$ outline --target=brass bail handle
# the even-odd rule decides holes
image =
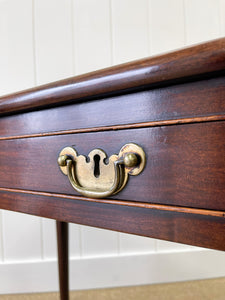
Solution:
[[[67,175],[71,185],[77,192],[87,197],[96,198],[105,198],[117,193],[124,188],[128,180],[129,175],[137,175],[141,173],[145,166],[145,154],[142,148],[135,144],[131,143],[123,146],[118,155],[115,154],[109,157],[108,164],[105,163],[106,155],[104,151],[100,149],[94,149],[88,154],[89,160],[83,155],[78,155],[75,149],[71,147],[67,147],[62,150],[58,158],[58,164],[62,172]]]

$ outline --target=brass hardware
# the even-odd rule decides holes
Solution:
[[[145,154],[142,148],[135,144],[131,143],[123,146],[118,155],[114,154],[110,156],[107,163],[105,163],[107,156],[103,150],[99,149],[95,149],[90,152],[88,156],[89,160],[83,155],[78,155],[75,149],[71,147],[64,148],[60,153],[58,159],[58,164],[61,170],[68,178],[71,184],[76,191],[85,196],[95,198],[105,198],[117,193],[124,188],[128,180],[128,175],[133,175],[135,176],[141,173],[145,166]]]

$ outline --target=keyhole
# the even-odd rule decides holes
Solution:
[[[97,179],[99,177],[100,173],[100,168],[99,164],[100,160],[100,157],[97,153],[96,156],[95,154],[93,158],[94,160],[94,175]]]

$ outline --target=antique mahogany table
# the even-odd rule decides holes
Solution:
[[[225,53],[225,38],[223,38],[167,54],[132,62],[30,89],[0,98],[0,208],[25,213],[57,220],[58,249],[61,299],[68,300],[68,222],[86,225],[214,249],[225,250]]]

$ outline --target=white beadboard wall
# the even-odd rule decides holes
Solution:
[[[187,45],[220,37],[225,35],[225,0],[19,0],[0,0],[0,96],[5,94],[116,64],[172,50]],[[225,254],[221,252],[114,232],[71,224],[70,229],[70,255],[71,259],[70,276],[71,289],[83,289],[166,282],[225,276]],[[58,289],[56,254],[56,234],[54,221],[7,211],[0,211],[0,294],[9,293],[53,291]]]

